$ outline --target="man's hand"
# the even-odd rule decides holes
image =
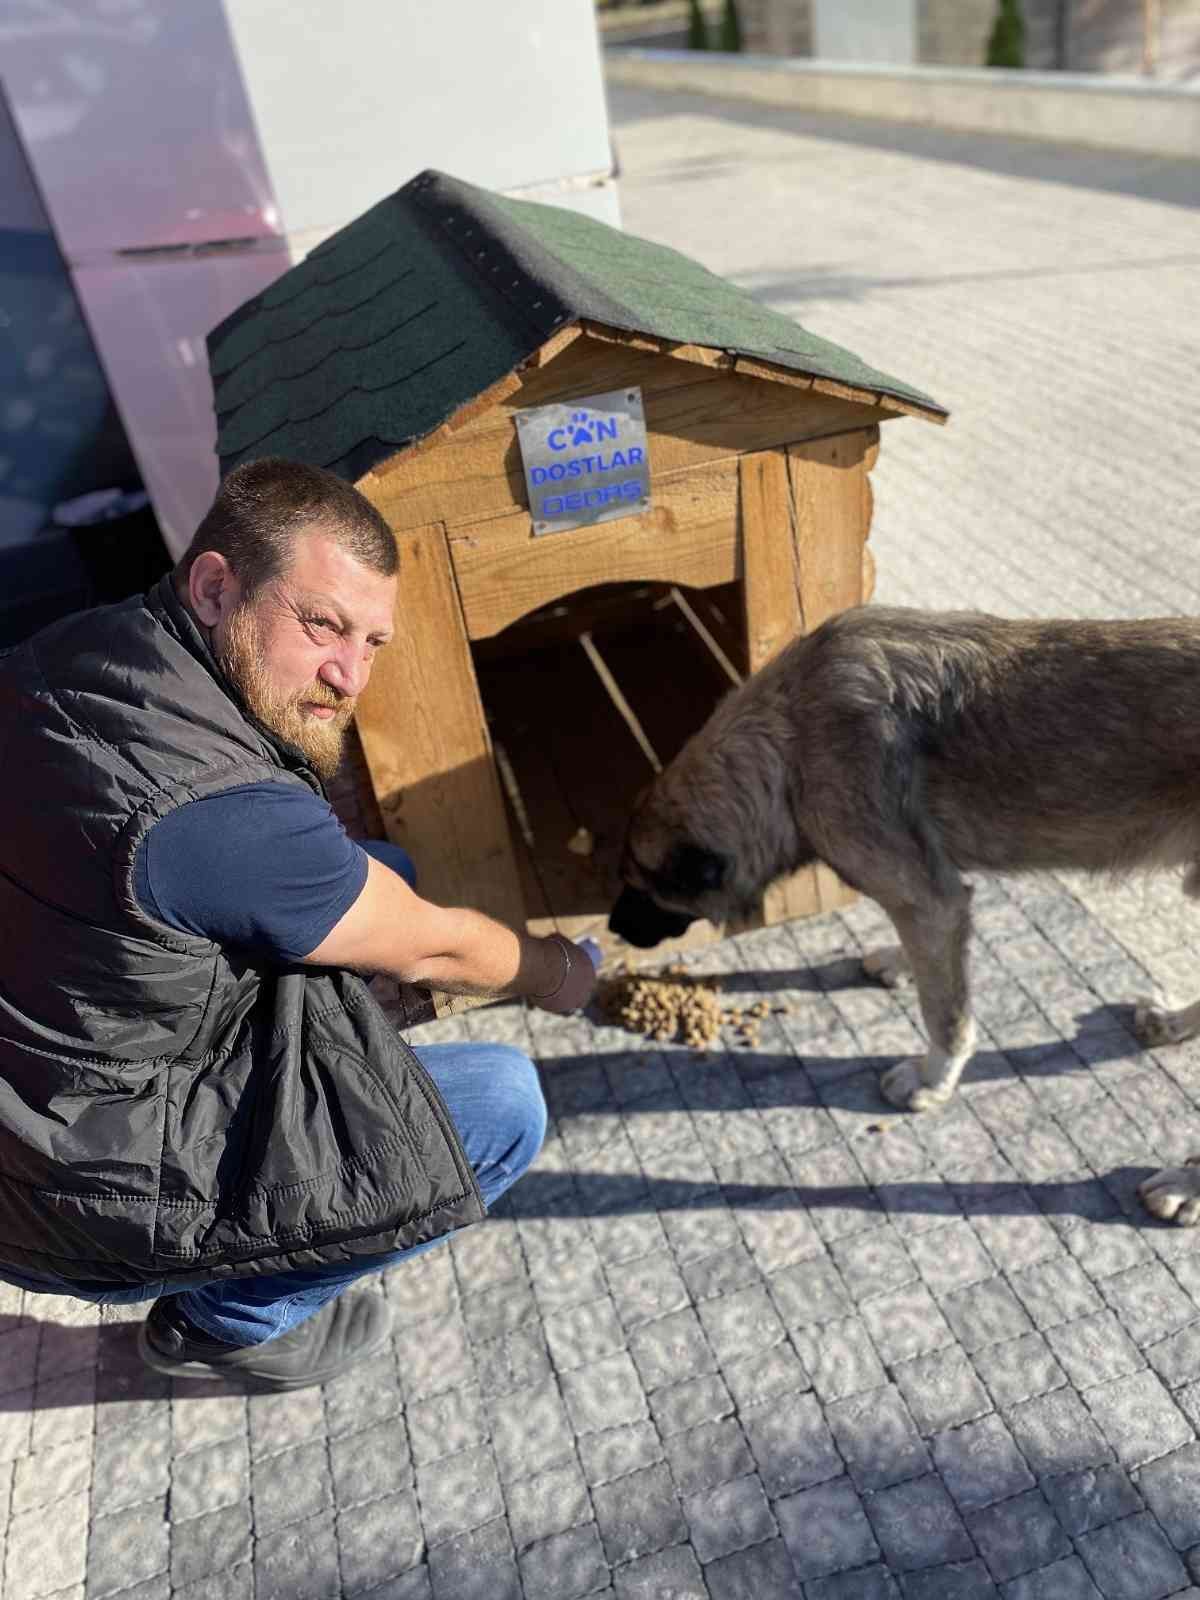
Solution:
[[[556,988],[547,994],[535,994],[528,996],[534,1004],[547,1011],[558,1014],[565,1014],[579,1010],[587,1003],[596,986],[596,964],[585,944],[577,944],[561,935],[551,935],[547,942],[558,945],[562,958],[562,976]]]
[[[347,968],[370,974],[385,973],[403,982],[431,987],[445,993],[503,997],[525,997],[548,1011],[567,1013],[584,1005],[595,987],[595,968],[584,949],[559,935],[536,939],[472,910],[440,907],[418,896],[397,873],[371,858],[364,890],[323,941],[304,958],[306,963]]]

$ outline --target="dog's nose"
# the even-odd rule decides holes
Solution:
[[[644,892],[625,886],[614,905],[608,923],[609,930],[637,948],[652,948],[663,940],[681,935],[695,919],[686,915],[664,909]]]

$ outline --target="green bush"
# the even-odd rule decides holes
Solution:
[[[988,42],[986,58],[986,65],[990,67],[1009,68],[1022,68],[1024,64],[1024,23],[1020,0],[999,0],[997,15]]]
[[[688,49],[705,50],[709,48],[709,43],[707,25],[698,0],[689,0]]]
[[[736,0],[725,0],[724,7],[719,27],[718,48],[721,52],[735,53],[742,50],[741,32]]]

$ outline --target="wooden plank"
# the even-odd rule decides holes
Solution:
[[[566,597],[525,616],[499,634],[473,643],[473,654],[478,664],[576,641],[584,631],[608,628],[615,623],[623,627],[634,626],[642,616],[648,621],[653,607],[669,595],[670,585],[660,584],[622,584],[604,585]]]
[[[357,711],[357,726],[387,835],[410,851],[419,869],[422,894],[439,904],[474,907],[514,926],[523,925],[525,913],[502,796],[476,682],[443,526],[436,524],[398,536],[401,576],[394,642],[379,656]]]
[[[875,437],[865,430],[830,440],[742,457],[741,465],[745,619],[750,667],[756,671],[800,633],[810,632],[835,613],[863,599],[867,458]],[[854,896],[826,867],[811,866],[770,887],[763,898],[762,920],[769,924],[847,904]]]
[[[452,535],[450,547],[469,636],[474,639],[489,638],[521,617],[577,590],[612,582],[664,582],[699,588],[732,581],[739,573],[737,457],[654,479],[652,509],[645,513],[563,533],[533,537],[527,511],[493,521],[477,533]]]
[[[791,520],[795,541],[801,631],[811,632],[831,616],[862,601],[866,456],[873,440],[867,432],[857,432],[833,439],[790,446],[786,452],[791,495]]]
[[[755,672],[802,629],[797,543],[796,509],[793,502],[786,450],[771,450],[744,455],[739,461],[741,525],[743,553],[743,598],[749,670]]]
[[[740,376],[624,346],[604,346],[584,337],[541,369],[526,369],[505,394],[497,390],[494,404],[473,405],[471,419],[442,428],[433,444],[414,447],[377,466],[357,484],[396,529],[441,520],[452,530],[466,525],[476,532],[480,522],[527,508],[526,488],[513,415],[518,410],[635,385],[642,387],[653,488],[659,477],[687,466],[728,458],[746,450],[823,436],[885,420],[887,413],[878,407],[817,394],[779,382]]]

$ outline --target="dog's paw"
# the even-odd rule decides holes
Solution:
[[[912,974],[906,956],[899,945],[876,948],[864,954],[861,964],[864,975],[888,988],[897,988],[911,984]]]
[[[1160,1220],[1173,1221],[1183,1226],[1200,1224],[1200,1165],[1195,1164],[1200,1158],[1193,1158],[1190,1163],[1182,1167],[1164,1169],[1139,1184],[1138,1195],[1145,1209]]]
[[[900,1063],[883,1074],[880,1080],[881,1093],[889,1103],[899,1108],[919,1112],[934,1109],[946,1103],[953,1092],[953,1086],[932,1087],[924,1081],[923,1070],[926,1064],[926,1058],[913,1058]]]
[[[1134,1004],[1134,1029],[1136,1037],[1144,1046],[1153,1047],[1179,1042],[1189,1034],[1181,1023],[1179,1013],[1168,1007],[1161,997],[1141,997]]]

